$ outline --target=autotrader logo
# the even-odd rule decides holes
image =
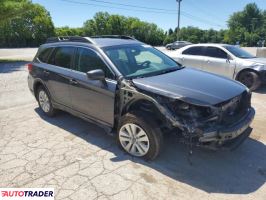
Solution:
[[[37,200],[35,199],[42,200],[54,200],[54,189],[52,188],[0,188],[0,200]]]

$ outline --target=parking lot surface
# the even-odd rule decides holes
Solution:
[[[56,199],[171,199],[247,199],[266,200],[266,127],[266,90],[262,89],[253,94],[253,104],[257,113],[253,126],[253,132],[250,138],[243,143],[238,149],[232,152],[214,152],[193,148],[193,154],[188,160],[188,148],[184,145],[177,143],[174,137],[166,138],[164,150],[156,161],[147,162],[137,158],[132,158],[117,147],[115,139],[105,133],[101,128],[63,112],[58,113],[57,117],[51,118],[45,117],[40,111],[34,98],[28,90],[26,63],[0,63],[0,175],[0,187],[50,187],[55,188]]]

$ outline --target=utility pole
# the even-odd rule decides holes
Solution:
[[[176,0],[178,4],[178,20],[177,33],[177,40],[179,40],[179,36],[180,24],[180,15],[181,1],[183,0]]]

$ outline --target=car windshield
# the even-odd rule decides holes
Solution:
[[[255,56],[254,56],[242,49],[238,47],[234,46],[224,46],[224,48],[225,48],[229,51],[234,55],[239,58],[247,59],[250,58],[255,58]]]
[[[182,68],[180,64],[177,63],[168,57],[158,50],[148,45],[129,45],[125,46],[110,47],[103,49],[107,55],[123,76],[130,79],[135,78],[140,78],[144,77],[153,76],[177,70]]]

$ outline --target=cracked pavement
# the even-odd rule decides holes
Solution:
[[[193,154],[190,158],[192,165],[188,159],[188,148],[184,145],[177,143],[173,136],[166,137],[164,149],[159,158],[152,162],[148,162],[129,156],[117,147],[115,139],[105,133],[103,129],[64,112],[59,112],[55,118],[48,118],[41,113],[35,100],[27,87],[27,71],[24,63],[0,63],[0,181],[0,187],[50,187],[55,188],[56,199],[145,199],[251,199],[266,200],[266,138],[265,134],[266,110],[266,89],[253,94],[253,104],[257,112],[253,126],[253,132],[250,138],[246,141],[234,152],[215,152],[199,149],[194,149]]]

